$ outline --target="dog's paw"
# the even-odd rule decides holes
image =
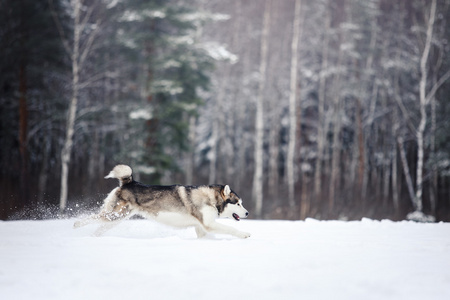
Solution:
[[[250,233],[244,232],[238,232],[237,236],[240,238],[248,238],[252,235]]]

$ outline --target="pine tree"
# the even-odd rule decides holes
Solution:
[[[212,66],[212,59],[200,48],[196,47],[194,41],[197,27],[204,24],[195,22],[199,16],[193,11],[175,1],[134,1],[129,3],[121,18],[124,24],[123,42],[136,46],[134,55],[143,63],[138,76],[142,79],[140,85],[141,97],[134,102],[133,110],[130,114],[132,121],[132,126],[139,133],[129,145],[141,150],[132,152],[132,156],[127,159],[132,159],[133,163],[141,167],[136,170],[143,175],[149,175],[152,182],[159,182],[167,170],[174,172],[178,170],[177,159],[183,151],[188,150],[188,135],[189,117],[195,114],[202,101],[198,95],[199,89],[207,89],[209,81],[207,72]]]

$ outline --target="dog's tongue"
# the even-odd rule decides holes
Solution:
[[[232,213],[234,214],[232,215],[237,222],[238,220],[239,222],[240,218],[236,213]]]

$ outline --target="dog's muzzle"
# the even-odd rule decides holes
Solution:
[[[233,218],[237,221],[240,221],[240,216],[238,214],[234,213],[232,214]],[[249,213],[247,211],[245,214],[245,217],[247,217]]]

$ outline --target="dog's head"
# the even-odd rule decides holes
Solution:
[[[228,185],[226,185],[221,189],[220,194],[223,200],[223,209],[219,210],[219,216],[223,218],[233,218],[238,221],[242,218],[247,218],[249,212],[243,207],[242,200],[236,193],[232,191]]]

